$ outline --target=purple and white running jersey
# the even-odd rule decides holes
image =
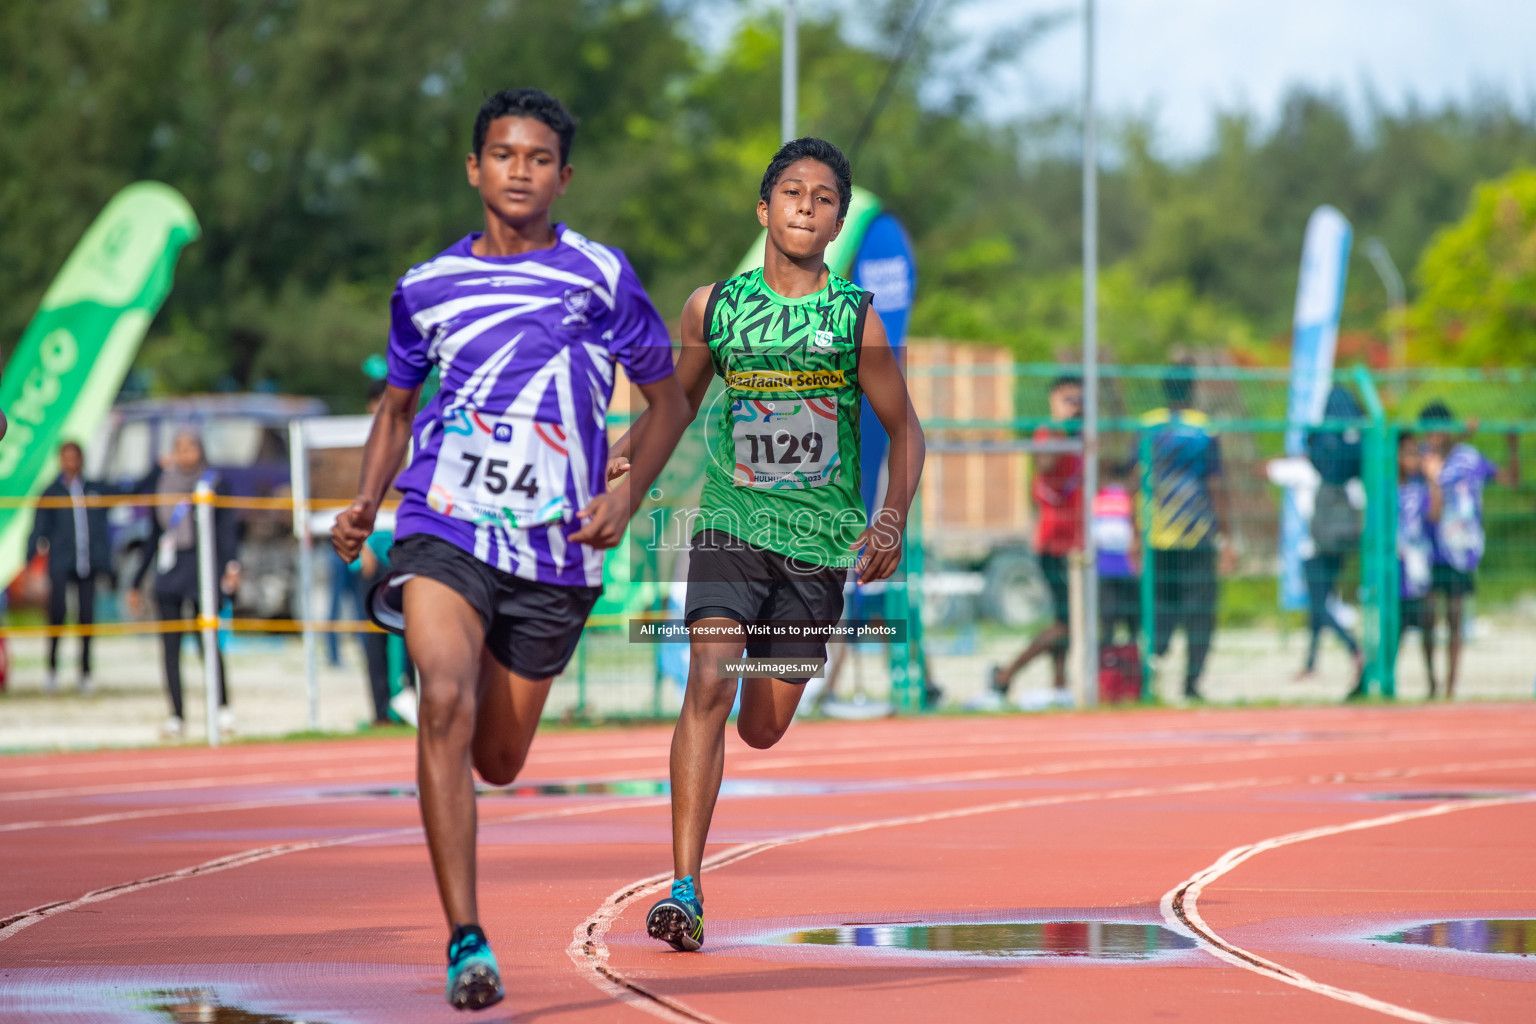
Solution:
[[[1440,478],[1442,493],[1442,511],[1434,533],[1435,555],[1437,564],[1446,564],[1466,574],[1476,570],[1484,553],[1483,494],[1486,484],[1497,477],[1498,468],[1470,444],[1463,442],[1455,445],[1445,459]]]
[[[441,388],[413,422],[413,456],[395,484],[404,495],[397,517],[396,536],[426,533],[447,540],[486,563],[524,579],[561,585],[596,586],[602,583],[603,552],[568,540],[582,525],[575,514],[604,489],[608,453],[606,417],[619,362],[636,385],[662,380],[674,370],[670,342],[664,323],[622,253],[558,224],[556,246],[510,257],[475,256],[471,250],[478,233],[467,236],[431,260],[411,269],[399,282],[392,299],[387,381],[406,390],[424,383],[435,364],[440,370]]]

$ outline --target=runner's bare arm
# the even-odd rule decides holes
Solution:
[[[340,514],[332,530],[332,544],[338,555],[349,563],[356,559],[363,544],[372,532],[378,508],[404,461],[410,440],[413,420],[419,403],[420,386],[408,390],[390,385],[386,387],[364,448],[360,485],[355,501]]]
[[[676,374],[687,397],[691,411],[688,423],[696,416],[706,396],[713,374],[713,366],[705,334],[704,315],[712,285],[695,289],[685,305],[681,320],[681,348],[676,367]],[[645,421],[650,406],[640,414],[630,429],[610,449],[607,478],[610,482],[629,471],[634,448],[633,439]]]
[[[1443,459],[1435,451],[1428,451],[1422,457],[1423,475],[1430,498],[1427,518],[1429,522],[1438,524],[1443,510],[1443,493],[1440,480],[1444,465]]]
[[[612,490],[596,496],[577,516],[586,523],[570,537],[570,541],[608,549],[618,544],[630,519],[638,508],[646,493],[666,463],[692,416],[683,387],[675,373],[654,382],[638,385],[647,402],[647,410],[632,428],[635,452],[627,478],[614,485]]]
[[[859,356],[859,382],[872,408],[890,437],[889,474],[885,500],[866,530],[849,547],[864,550],[855,569],[861,583],[884,579],[892,574],[900,563],[902,540],[911,504],[916,494],[925,458],[925,439],[900,368],[878,313],[869,309]],[[877,472],[878,467],[863,467],[868,472]]]

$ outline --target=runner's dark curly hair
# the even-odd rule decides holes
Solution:
[[[851,202],[852,190],[851,166],[847,158],[837,146],[823,139],[812,137],[804,137],[784,144],[777,152],[765,171],[760,188],[760,198],[765,202],[769,201],[773,189],[789,166],[802,159],[812,159],[822,163],[832,171],[837,183],[840,202],[839,219],[845,218]]]
[[[490,123],[501,117],[519,117],[537,120],[545,124],[556,133],[560,141],[560,159],[562,167],[567,165],[578,122],[566,109],[560,101],[542,90],[534,89],[507,89],[498,92],[487,98],[477,114],[473,130],[473,153],[479,158]]]

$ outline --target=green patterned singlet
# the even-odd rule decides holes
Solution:
[[[720,529],[758,547],[824,566],[851,566],[858,555],[848,547],[867,524],[860,489],[860,416],[862,393],[858,379],[859,349],[871,294],[834,273],[817,293],[796,299],[780,297],[766,285],[760,268],[716,284],[706,309],[705,326],[716,373],[726,386],[706,415],[708,464],[697,530]]]

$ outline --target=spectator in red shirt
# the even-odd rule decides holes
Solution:
[[[1052,661],[1053,687],[1049,703],[1070,707],[1072,699],[1067,687],[1066,664],[1069,637],[1068,556],[1083,547],[1082,458],[1079,452],[1044,452],[1037,456],[1031,491],[1037,510],[1036,554],[1051,596],[1053,619],[1010,664],[992,669],[988,688],[968,705],[975,709],[1002,708],[1013,678],[1037,657],[1048,652]],[[1082,415],[1083,396],[1081,378],[1065,375],[1052,382],[1048,396],[1051,419],[1060,423],[1076,423]],[[1035,433],[1036,442],[1068,438],[1066,429],[1042,426]]]

